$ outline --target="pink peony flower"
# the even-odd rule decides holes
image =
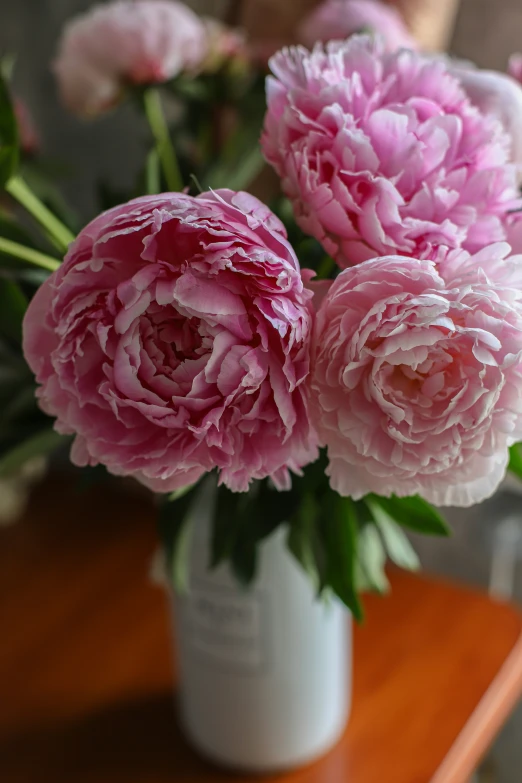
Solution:
[[[95,115],[115,105],[128,84],[162,83],[174,77],[184,70],[198,67],[207,55],[207,38],[204,25],[198,16],[183,3],[170,0],[115,0],[107,4],[97,6],[70,22],[65,28],[54,67],[64,103],[73,111],[81,115]]]
[[[484,114],[493,116],[500,121],[509,139],[510,145],[510,160],[517,165],[519,180],[522,173],[522,87],[510,77],[498,72],[479,69],[469,65],[448,61],[449,70],[459,81],[470,101],[475,106]]]
[[[406,50],[391,54],[384,53],[382,43],[365,36],[355,36],[345,42],[317,45],[312,53],[300,47],[283,50],[270,61],[275,78],[269,78],[267,88],[268,108],[262,140],[264,155],[281,177],[283,190],[293,203],[296,220],[304,231],[317,238],[343,268],[378,255],[397,253],[418,257],[430,245],[464,246],[472,252],[488,243],[505,239],[505,213],[519,205],[515,167],[508,164],[508,141],[498,121],[473,107],[441,58],[431,58]]]
[[[345,39],[356,33],[367,32],[377,33],[383,38],[386,48],[391,51],[401,48],[417,49],[417,43],[408,30],[399,12],[389,5],[378,0],[326,0],[309,14],[298,27],[298,40],[311,49],[316,42]]]
[[[56,430],[77,435],[70,456],[76,465],[103,463],[113,474],[133,476],[156,491],[170,491],[197,480],[206,471],[218,467],[221,481],[235,491],[247,490],[250,480],[270,476],[281,489],[289,486],[288,469],[296,471],[317,456],[316,437],[309,424],[304,381],[308,377],[311,324],[310,292],[304,288],[298,262],[278,219],[253,196],[224,190],[195,197],[176,193],[142,197],[104,213],[85,228],[71,246],[62,267],[43,284],[29,306],[24,325],[24,352],[41,386],[39,396],[42,409],[57,418]]]
[[[461,287],[450,287],[444,282],[433,262],[397,256],[376,258],[340,273],[319,308],[314,333],[311,386],[313,415],[322,442],[328,447],[330,484],[335,491],[358,499],[371,492],[386,496],[418,494],[434,504],[468,506],[491,495],[505,475],[509,445],[522,438],[522,314],[520,290],[503,286],[479,271],[473,284],[466,276],[465,257],[454,268]],[[496,246],[490,249],[492,270],[504,250]]]

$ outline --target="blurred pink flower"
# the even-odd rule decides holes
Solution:
[[[508,63],[508,71],[509,75],[517,81],[522,83],[522,53],[515,53],[510,56]]]
[[[275,78],[268,79],[267,90],[268,109],[262,139],[264,155],[281,177],[283,190],[292,202],[297,222],[305,232],[317,238],[342,268],[369,258],[391,253],[419,256],[425,248],[438,245],[463,246],[472,252],[493,241],[504,240],[506,212],[519,206],[515,167],[508,164],[508,140],[496,118],[482,115],[471,103],[441,58],[430,58],[408,50],[386,54],[380,41],[366,36],[354,36],[347,41],[315,46],[312,53],[300,47],[285,49],[270,60]]]
[[[14,111],[18,127],[19,140],[21,149],[23,153],[30,156],[35,154],[38,150],[40,145],[40,140],[38,135],[31,115],[25,103],[19,98],[14,98]]]
[[[205,472],[218,467],[221,482],[236,491],[246,491],[251,480],[271,476],[280,489],[290,486],[289,469],[296,471],[317,456],[316,437],[309,423],[305,387],[308,374],[312,318],[310,300],[312,294],[304,288],[298,262],[279,220],[261,202],[247,194],[224,190],[195,197],[176,193],[142,197],[104,213],[86,227],[71,246],[62,266],[42,285],[29,306],[24,324],[24,352],[41,386],[39,396],[42,408],[57,419],[56,430],[76,435],[70,458],[78,465],[102,463],[114,474],[133,476],[156,491],[170,491],[197,480]]]
[[[315,325],[312,358],[312,411],[321,442],[328,447],[330,484],[335,491],[358,499],[371,492],[386,496],[418,494],[436,505],[468,506],[491,496],[505,474],[509,445],[522,438],[522,314],[520,289],[508,288],[479,272],[474,282],[462,282],[461,287],[447,286],[432,261],[396,256],[376,258],[339,274],[319,309]],[[504,251],[496,245],[483,253],[492,256],[491,270]]]
[[[207,54],[204,60],[201,64],[201,70],[208,72],[214,72],[227,63],[231,61],[247,61],[248,57],[247,46],[245,36],[242,30],[230,27],[218,20],[207,16],[203,21],[207,37]]]
[[[63,101],[73,111],[81,115],[95,115],[115,105],[128,84],[162,83],[172,78],[184,70],[198,68],[207,55],[207,38],[203,21],[183,3],[172,0],[115,0],[105,5],[99,5],[73,20],[65,27],[54,67]]]
[[[484,114],[492,116],[500,121],[510,141],[510,160],[518,166],[519,180],[522,174],[522,86],[509,76],[498,72],[479,69],[474,66],[449,60],[448,65],[450,71],[459,81],[470,101],[475,106]]]
[[[326,0],[309,14],[298,28],[298,40],[311,49],[317,41],[325,42],[347,38],[355,33],[368,32],[379,34],[383,38],[386,48],[391,51],[400,48],[417,49],[416,41],[409,32],[399,12],[388,4],[373,0]]]

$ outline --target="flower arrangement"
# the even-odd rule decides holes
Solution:
[[[92,10],[66,26],[53,67],[64,103],[78,115],[92,118],[130,99],[149,123],[150,137],[137,187],[123,199],[104,198],[102,213],[77,232],[75,220],[48,188],[31,187],[31,166],[20,113],[4,78],[0,98],[0,180],[4,190],[0,220],[0,357],[3,399],[0,476],[72,439],[70,459],[80,467],[104,465],[111,474],[133,477],[161,496],[159,520],[173,580],[180,586],[191,509],[205,475],[216,476],[211,567],[226,561],[244,584],[255,577],[257,545],[278,526],[286,525],[288,546],[320,591],[333,590],[359,618],[361,589],[386,589],[385,559],[410,569],[419,565],[403,528],[443,536],[449,531],[435,506],[476,504],[494,492],[509,469],[522,476],[522,265],[518,244],[521,88],[511,78],[417,51],[398,17],[373,0],[329,0],[297,33],[311,48],[291,46],[272,56],[264,99],[264,64],[241,32],[199,17],[175,0],[116,0]],[[256,197],[264,164],[261,151],[281,182],[265,204]],[[346,5],[346,40],[328,41]],[[368,29],[378,27],[381,12],[386,41]]]

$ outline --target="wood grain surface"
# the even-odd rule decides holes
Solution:
[[[166,603],[161,590],[149,583],[148,568],[156,543],[153,509],[145,497],[124,494],[114,488],[89,490],[78,496],[69,482],[51,482],[37,490],[24,521],[0,532],[0,780],[4,783],[207,783],[250,780],[218,771],[188,749],[177,727],[171,690],[172,672]],[[366,599],[367,621],[355,634],[355,675],[353,712],[346,734],[336,748],[319,763],[273,780],[305,783],[464,783],[522,690],[522,618],[515,608],[493,602],[481,594],[424,577],[393,573],[391,597]]]

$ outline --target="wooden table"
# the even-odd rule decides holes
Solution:
[[[232,777],[204,763],[186,746],[176,725],[171,695],[171,664],[166,608],[162,591],[148,583],[148,563],[156,545],[153,512],[146,498],[125,496],[113,489],[75,495],[70,486],[53,483],[36,492],[24,522],[0,532],[0,778],[3,783],[221,783]],[[522,690],[522,619],[517,610],[474,592],[427,578],[394,573],[392,597],[367,599],[367,623],[355,633],[355,674],[353,714],[345,737],[329,755],[314,765],[278,779],[294,783],[465,783]]]

